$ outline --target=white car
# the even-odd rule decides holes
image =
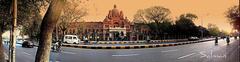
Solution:
[[[199,40],[199,38],[197,37],[189,37],[188,40],[190,41]]]
[[[75,44],[79,44],[80,40],[77,35],[65,35],[64,37],[64,41],[62,42],[66,43]]]

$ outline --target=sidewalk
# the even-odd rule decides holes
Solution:
[[[169,43],[164,43],[150,44],[131,44],[133,45],[125,44],[97,44],[83,45],[69,44],[65,44],[62,46],[69,47],[80,48],[95,49],[129,49],[144,48],[148,48],[163,47],[173,46],[182,45],[189,44],[202,42],[214,40],[214,38],[208,38],[210,39],[206,39],[194,41],[181,42]]]

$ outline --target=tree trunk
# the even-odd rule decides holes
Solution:
[[[4,53],[5,53],[3,45],[2,41],[3,43],[2,38],[2,34],[4,33],[0,32],[0,62],[6,62]]]
[[[62,4],[64,4],[64,0],[52,0],[48,9],[43,19],[41,26],[40,39],[39,46],[37,50],[37,53],[35,57],[35,62],[49,62],[50,50],[51,50],[52,38],[52,34],[53,30],[55,27],[57,23],[59,17],[60,17],[62,9],[64,5]]]

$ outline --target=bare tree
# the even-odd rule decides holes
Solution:
[[[156,38],[157,36],[158,35],[164,31],[161,29],[161,26],[163,25],[160,25],[165,23],[163,22],[170,22],[169,14],[171,13],[169,9],[167,8],[165,8],[161,6],[152,6],[154,7],[147,8],[143,10],[142,9],[138,10],[136,14],[135,13],[133,22],[136,23],[138,23],[147,24],[155,35]]]
[[[153,7],[152,7],[145,9],[145,13],[146,11],[145,15],[146,19],[151,22],[152,21],[158,24],[162,23],[162,22],[170,19],[168,17],[170,13],[171,13],[169,9],[159,6],[155,6]]]
[[[80,22],[79,26],[77,28],[77,34],[80,35],[81,40],[83,35],[84,37],[84,31],[86,26],[84,25],[85,23],[85,21],[81,21],[83,22]]]
[[[65,33],[68,28],[69,27],[71,22],[78,22],[82,20],[82,16],[83,17],[87,15],[87,12],[85,8],[80,6],[83,6],[78,4],[82,2],[83,1],[75,0],[70,0],[68,1],[67,1],[65,6],[64,7],[63,12],[59,20],[60,20],[60,24],[59,22],[58,27],[61,31],[62,33],[62,42],[63,40],[63,36],[67,33]]]

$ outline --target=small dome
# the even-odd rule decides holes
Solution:
[[[106,15],[106,19],[105,17],[104,21],[109,21],[109,19]]]

